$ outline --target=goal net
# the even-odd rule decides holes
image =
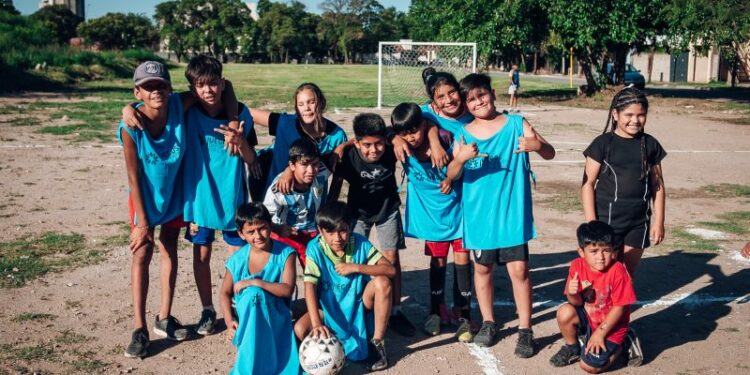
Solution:
[[[421,104],[427,100],[421,74],[423,69],[429,66],[433,67],[438,71],[450,72],[459,80],[469,73],[476,72],[476,43],[453,43],[401,41],[399,42],[380,42],[378,57],[378,108],[385,106],[394,106],[406,101],[414,102]]]

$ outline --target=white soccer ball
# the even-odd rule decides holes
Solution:
[[[345,362],[345,356],[342,344],[333,334],[328,338],[308,336],[302,342],[299,349],[299,359],[302,369],[310,375],[333,375],[339,373],[343,367]]]

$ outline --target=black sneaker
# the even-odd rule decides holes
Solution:
[[[643,362],[643,352],[641,346],[640,341],[635,332],[632,328],[628,328],[628,329],[624,345],[627,349],[627,367],[636,367],[640,366]]]
[[[550,363],[556,367],[561,367],[566,366],[575,362],[580,358],[580,348],[577,344],[571,345],[564,344],[556,354],[550,359]]]
[[[474,335],[474,341],[478,346],[485,347],[489,347],[495,344],[497,333],[497,329],[495,323],[490,321],[484,321],[479,331],[475,337]]]
[[[195,329],[196,333],[204,336],[213,334],[215,331],[216,316],[216,312],[208,309],[204,309],[201,314],[201,317]]]
[[[164,337],[170,340],[177,341],[181,341],[185,340],[188,336],[188,331],[177,319],[170,315],[165,319],[159,320],[158,314],[156,315],[153,331],[159,336]]]
[[[416,333],[416,328],[403,313],[402,311],[398,311],[397,313],[390,316],[389,321],[389,326],[392,327],[395,332],[402,336],[409,337],[413,337]]]
[[[384,369],[388,367],[388,365],[384,340],[380,340],[372,339],[371,343],[374,349],[375,359],[370,368],[372,372],[373,371],[379,371]]]
[[[518,334],[515,351],[514,352],[517,357],[522,358],[528,358],[534,355],[534,348],[533,333],[531,329],[524,328],[518,330]]]
[[[147,354],[147,349],[150,343],[148,331],[144,328],[140,328],[135,330],[132,334],[131,342],[127,347],[124,353],[125,356],[131,358],[144,358]]]

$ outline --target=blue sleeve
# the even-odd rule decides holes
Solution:
[[[169,116],[184,116],[184,112],[181,95],[178,93],[172,93],[169,97],[169,109],[170,111]]]
[[[141,130],[137,129],[132,129],[127,126],[124,122],[123,120],[120,120],[116,135],[120,145],[123,145],[122,135],[121,133],[123,129],[128,133],[135,143],[136,137],[136,132]]]
[[[239,115],[239,121],[244,122],[243,137],[247,139],[248,135],[253,131],[254,125],[253,119],[247,106],[243,106],[243,110]]]

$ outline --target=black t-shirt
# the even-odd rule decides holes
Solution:
[[[356,147],[352,146],[346,152],[343,159],[336,168],[336,175],[344,178],[349,184],[349,188],[347,204],[358,213],[359,219],[369,222],[376,222],[386,218],[400,207],[400,201],[396,181],[396,160],[392,146],[387,146],[382,157],[377,162],[369,163],[364,160]]]
[[[601,165],[595,191],[597,201],[607,200],[642,201],[648,201],[652,195],[648,185],[649,184],[648,171],[643,171],[641,156],[641,140],[645,141],[645,152],[648,168],[660,163],[667,153],[655,138],[647,134],[643,133],[633,138],[623,138],[612,132],[608,132],[597,137],[582,154],[602,164]],[[642,173],[646,178],[641,179]]]

